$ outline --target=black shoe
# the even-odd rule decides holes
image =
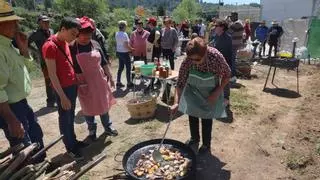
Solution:
[[[85,148],[89,146],[89,144],[82,141],[77,141],[76,144],[77,148],[81,148],[79,149],[84,148]]]
[[[118,135],[118,131],[112,127],[108,127],[105,131],[104,133],[109,136],[117,136]]]
[[[199,149],[199,154],[204,154],[210,152],[211,152],[211,150],[210,146],[204,145],[202,145]]]
[[[116,87],[121,88],[126,86],[120,82],[118,82],[117,84],[116,82]]]
[[[47,106],[45,107],[50,108],[54,108],[55,107],[55,103],[54,102],[52,103],[47,103]]]
[[[189,147],[196,153],[198,152],[199,142],[200,141],[196,141],[191,139],[187,141],[186,142],[185,144]]]
[[[134,86],[134,84],[133,83],[129,83],[128,85],[127,83],[127,88],[133,88]]]
[[[89,135],[87,138],[92,141],[96,141],[97,139],[97,138],[96,134],[91,134],[93,135]]]
[[[84,160],[84,158],[81,154],[79,150],[76,150],[68,152],[68,155],[72,157],[74,160],[79,161]]]

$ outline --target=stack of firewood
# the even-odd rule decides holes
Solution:
[[[81,170],[77,173],[74,171],[76,163],[76,161],[64,165],[48,172],[48,169],[50,165],[50,161],[46,160],[40,163],[34,163],[36,158],[42,155],[50,148],[55,144],[62,139],[63,136],[61,136],[41,150],[39,150],[38,144],[34,143],[26,147],[22,144],[10,148],[4,152],[0,153],[0,180],[73,180],[77,179],[92,168],[103,160],[106,156],[103,154],[98,157],[95,161],[91,162]],[[35,154],[35,150],[37,153]]]

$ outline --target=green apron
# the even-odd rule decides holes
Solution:
[[[205,119],[211,119],[222,118],[227,117],[225,110],[223,92],[221,94],[213,105],[208,102],[208,98],[214,90],[216,86],[220,85],[220,80],[218,76],[210,72],[202,72],[198,71],[194,68],[192,68],[189,73],[189,77],[188,78],[180,99],[179,107],[179,111],[183,113],[191,116],[200,118]]]

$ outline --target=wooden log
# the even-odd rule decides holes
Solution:
[[[23,149],[24,147],[24,145],[23,144],[19,144],[13,147],[8,148],[7,150],[1,153],[0,154],[0,159],[2,159],[9,155],[13,153],[17,153]]]
[[[29,165],[25,166],[11,176],[9,180],[17,180],[22,178],[26,175],[33,171],[34,171],[34,165]]]
[[[29,180],[34,174],[34,172],[32,172],[28,174],[21,179],[22,180]]]
[[[47,160],[44,165],[39,168],[30,179],[34,180],[35,179],[41,175],[46,171],[50,164]]]
[[[0,176],[0,180],[4,180],[8,179],[11,174],[23,163],[30,154],[31,153],[38,147],[38,144],[36,143],[34,143],[30,145],[23,150],[19,152],[19,153],[12,163],[9,166]]]
[[[63,135],[60,135],[59,137],[50,143],[39,151],[34,155],[31,157],[30,161],[31,163],[34,162],[35,159],[44,153],[53,146],[60,141],[63,137]]]
[[[44,175],[46,176],[42,179],[45,180],[49,179],[59,174],[60,172],[61,167],[60,169],[60,167],[51,172],[46,175]]]
[[[72,180],[77,180],[79,178],[88,171],[92,168],[98,164],[107,157],[105,156],[107,155],[103,154],[101,155],[95,160],[91,162],[85,167],[76,174],[69,179]]]
[[[7,162],[13,159],[12,158],[11,156],[6,156],[5,158],[0,160],[0,164],[6,163]]]
[[[66,164],[65,165],[61,167],[61,171],[70,170],[71,170],[75,167],[76,163],[76,161],[73,161],[73,162]]]

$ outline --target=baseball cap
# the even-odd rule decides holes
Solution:
[[[81,29],[85,29],[89,28],[93,30],[95,29],[94,25],[90,18],[89,18],[85,16],[84,16],[79,19],[80,21]]]
[[[50,18],[48,16],[44,15],[41,15],[38,17],[38,21],[36,22],[45,21],[50,21]]]
[[[157,22],[156,18],[152,17],[148,19],[148,24],[151,23],[153,24]]]

